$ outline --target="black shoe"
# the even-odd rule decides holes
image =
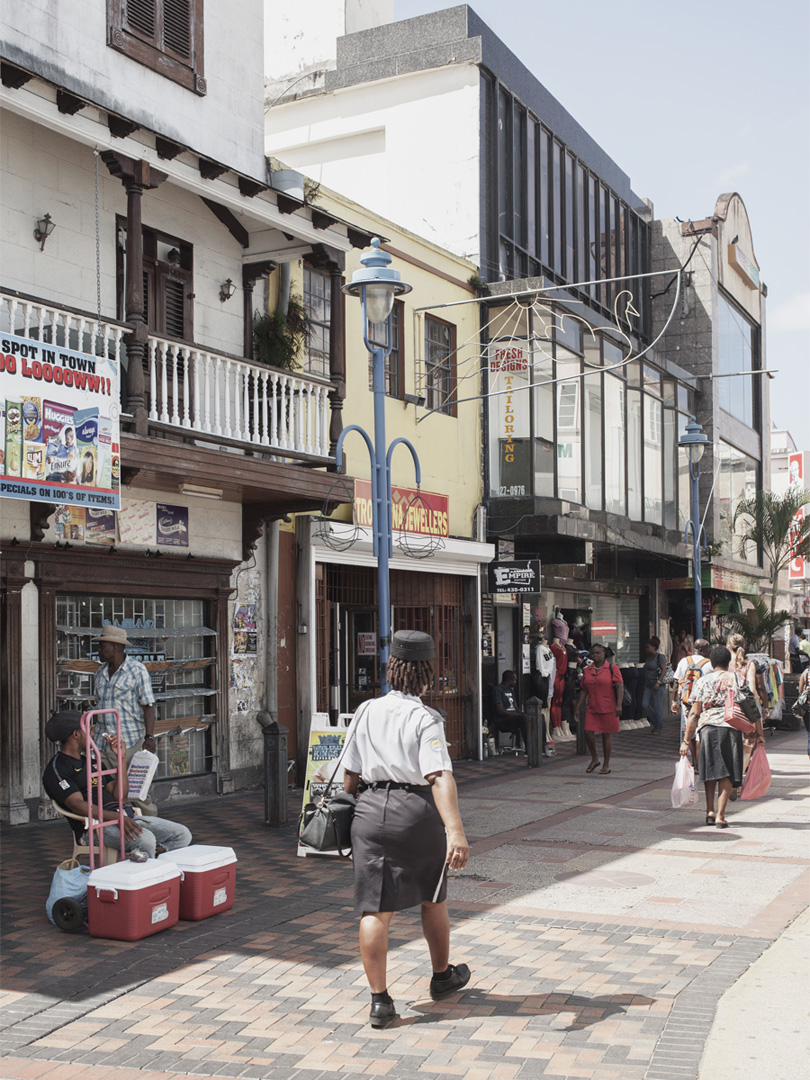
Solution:
[[[389,1002],[373,1002],[370,1009],[369,1020],[371,1027],[378,1029],[382,1029],[388,1027],[397,1017],[396,1009],[393,1000]]]
[[[465,963],[457,966],[450,965],[451,973],[447,978],[440,980],[432,978],[430,984],[430,993],[433,1000],[438,1000],[463,988],[470,981],[471,971]]]

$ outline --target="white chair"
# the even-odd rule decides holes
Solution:
[[[65,818],[83,822],[85,832],[90,824],[85,816],[75,814],[65,809],[52,799],[52,805],[56,812]],[[80,855],[90,855],[90,846],[78,839],[71,825],[71,835],[73,839],[73,858],[78,859]],[[116,847],[111,847],[104,844],[103,861],[104,865],[110,865],[120,860],[120,849]]]

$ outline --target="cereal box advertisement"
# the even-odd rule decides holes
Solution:
[[[114,511],[120,510],[119,366],[117,360],[80,353],[52,344],[10,335],[0,336],[0,497],[39,501]]]

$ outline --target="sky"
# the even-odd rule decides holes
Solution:
[[[653,201],[657,218],[699,219],[710,216],[720,193],[737,190],[747,207],[760,274],[768,289],[766,312],[766,367],[779,372],[770,383],[772,423],[790,431],[798,448],[810,450],[810,4],[805,0],[679,0],[678,4],[657,0],[571,0],[475,0],[469,5],[630,177],[634,192]],[[405,19],[452,6],[435,0],[394,0],[395,19]]]

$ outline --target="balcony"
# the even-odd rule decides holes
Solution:
[[[327,380],[265,367],[234,356],[149,335],[144,364],[149,427],[170,438],[172,433],[199,444],[227,445],[232,450],[268,455],[273,460],[326,466],[334,460],[329,456],[330,384]],[[122,384],[127,363],[125,340],[131,329],[127,325],[17,294],[0,291],[0,331],[95,356],[107,356],[121,362]],[[127,416],[124,412],[121,429],[127,430]]]

